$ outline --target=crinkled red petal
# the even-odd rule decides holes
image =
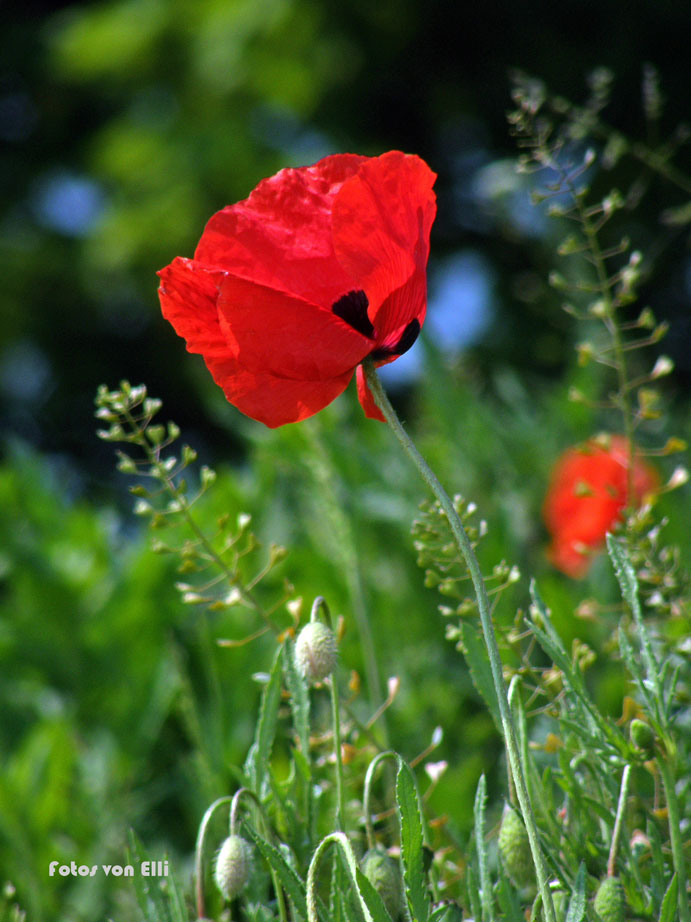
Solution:
[[[242,412],[272,428],[304,419],[320,411],[342,393],[352,377],[353,366],[327,380],[290,379],[277,375],[265,368],[246,368],[243,359],[229,343],[224,333],[217,308],[218,287],[224,280],[223,273],[208,270],[191,260],[179,258],[160,272],[161,282],[159,293],[163,315],[170,321],[177,333],[186,340],[188,351],[201,354],[214,380],[223,390],[228,400]],[[343,335],[350,336],[349,327]]]
[[[248,371],[268,372],[278,377],[306,380],[327,380],[339,377],[347,372],[352,373],[355,367],[372,349],[371,341],[333,313],[300,298],[228,274],[220,283],[217,304],[221,329],[233,353]]]
[[[223,273],[208,269],[186,258],[178,257],[158,273],[160,279],[159,296],[163,315],[172,325],[177,333],[186,340],[188,351],[201,354],[208,358],[221,360],[229,357],[230,351],[220,328],[216,304],[219,283]]]
[[[352,370],[328,380],[294,380],[276,376],[268,372],[250,372],[236,363],[227,365],[221,384],[227,399],[243,413],[269,427],[274,428],[310,417],[326,407],[344,391],[352,377]]]
[[[338,260],[351,277],[358,280],[358,287],[365,290],[370,302],[370,317],[377,332],[377,346],[396,329],[403,328],[412,318],[424,321],[425,289],[419,278],[424,275],[429,253],[429,234],[436,212],[436,199],[432,188],[436,176],[420,158],[394,151],[362,163],[355,175],[344,183],[333,204],[333,228],[334,246]],[[405,286],[414,277],[415,292],[387,301],[393,293]]]
[[[369,418],[385,422],[385,418],[379,408],[376,404],[365,377],[362,365],[357,366],[357,374],[356,376],[358,397],[365,414]]]
[[[332,239],[331,215],[333,203],[345,180],[354,175],[366,158],[357,155],[346,154],[327,157],[310,167],[283,170],[260,183],[247,199],[224,209],[213,216],[207,224],[195,254],[196,261],[230,271],[234,275],[299,296],[326,307],[355,286],[352,279],[336,259]]]

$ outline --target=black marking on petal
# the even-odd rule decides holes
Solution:
[[[369,338],[374,337],[374,328],[367,314],[369,303],[366,293],[362,290],[352,290],[337,300],[332,306],[332,312],[361,334]]]
[[[375,360],[387,358],[393,355],[401,355],[409,350],[415,342],[420,332],[421,326],[417,319],[412,319],[406,326],[396,344],[390,347],[384,347],[374,350],[371,356]]]

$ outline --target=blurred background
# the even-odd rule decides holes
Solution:
[[[497,763],[497,738],[436,612],[437,599],[416,568],[408,527],[424,494],[382,427],[364,420],[351,390],[310,425],[269,432],[228,406],[203,367],[160,317],[155,271],[179,255],[191,256],[208,217],[277,170],[343,151],[374,155],[393,148],[420,154],[439,175],[430,267],[428,322],[415,349],[386,369],[390,392],[449,487],[475,499],[491,528],[483,553],[488,565],[503,557],[538,576],[566,636],[607,637],[608,622],[574,624],[573,609],[587,592],[612,592],[608,567],[596,564],[585,590],[548,567],[540,510],[550,468],[565,447],[615,423],[596,411],[566,402],[567,389],[591,373],[576,365],[573,346],[583,335],[546,282],[563,229],[530,201],[534,180],[515,172],[516,147],[507,126],[512,68],[528,71],[574,102],[586,98],[588,72],[605,65],[614,73],[612,101],[604,117],[621,132],[656,146],[689,117],[691,6],[674,2],[491,2],[472,9],[448,0],[127,0],[70,4],[28,1],[5,8],[0,69],[0,388],[3,460],[0,477],[0,760],[0,875],[13,882],[31,918],[82,920],[127,913],[127,891],[101,879],[50,881],[49,860],[124,861],[125,831],[133,826],[156,856],[167,850],[187,869],[200,816],[210,800],[228,791],[231,765],[241,763],[253,732],[253,712],[238,705],[260,694],[249,675],[267,669],[270,648],[259,643],[230,652],[216,650],[212,639],[253,629],[179,606],[171,563],[150,553],[146,529],[131,516],[126,480],[114,471],[113,448],[96,439],[92,398],[99,383],[145,382],[205,461],[219,468],[219,500],[231,514],[252,513],[259,538],[290,547],[276,580],[288,579],[305,599],[321,593],[346,614],[354,591],[323,515],[325,482],[347,514],[383,675],[401,675],[402,693],[390,715],[391,741],[408,759],[424,748],[437,724],[447,731],[438,755],[451,765],[434,793],[433,809],[447,815],[460,840],[468,836],[477,774]],[[689,198],[656,176],[643,179],[646,194],[621,224],[654,269],[640,301],[672,326],[663,348],[676,362],[658,431],[687,437],[691,347],[689,226],[662,224],[659,215]],[[651,126],[641,100],[647,63],[657,68],[664,103],[661,118]],[[627,161],[616,175],[596,175],[603,188],[634,182],[642,168]],[[344,638],[343,664],[363,671],[355,630]],[[612,674],[600,676],[602,701],[617,706],[622,692]],[[508,622],[525,599],[525,580],[504,614]],[[678,508],[668,528],[684,535]],[[676,159],[689,176],[688,145]]]

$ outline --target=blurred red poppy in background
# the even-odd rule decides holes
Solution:
[[[553,564],[568,576],[579,578],[585,575],[592,560],[593,551],[603,545],[606,534],[620,518],[627,503],[627,475],[629,460],[629,443],[624,437],[615,435],[604,440],[590,441],[580,447],[569,449],[558,461],[553,471],[543,510],[546,526],[552,537],[549,556]],[[645,496],[655,491],[660,483],[656,469],[639,457],[635,457],[633,469],[633,506],[640,506]]]
[[[425,318],[429,233],[437,210],[433,186],[436,176],[420,158],[394,151],[372,158],[349,154],[328,156],[309,168],[285,169],[260,183],[247,199],[216,213],[207,224],[193,259],[179,257],[159,272],[161,310],[192,352],[201,353],[213,377],[231,403],[247,415],[272,428],[309,417],[330,403],[345,389],[358,365],[370,355],[378,365],[390,362],[413,346]],[[383,420],[358,367],[358,395],[367,416]]]

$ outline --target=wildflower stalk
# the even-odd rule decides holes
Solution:
[[[583,198],[574,187],[571,179],[560,170],[564,181],[573,199],[591,254],[597,277],[598,287],[602,297],[604,321],[611,338],[618,383],[617,403],[622,415],[624,431],[628,447],[626,499],[626,509],[632,508],[635,502],[633,486],[634,476],[634,463],[633,420],[629,392],[630,385],[628,377],[623,341],[616,315],[616,305],[611,294],[611,284],[608,277],[605,259],[598,240],[597,231],[583,203]]]
[[[365,378],[376,403],[399,442],[414,463],[423,479],[437,498],[446,515],[456,542],[468,568],[477,600],[483,636],[489,659],[493,682],[497,697],[505,743],[521,812],[528,834],[539,889],[547,922],[557,922],[549,886],[547,865],[539,842],[537,827],[531,806],[520,759],[516,733],[509,706],[498,646],[491,618],[489,600],[479,564],[467,534],[449,496],[408,435],[393,408],[381,384],[372,359],[368,357],[363,363]]]

